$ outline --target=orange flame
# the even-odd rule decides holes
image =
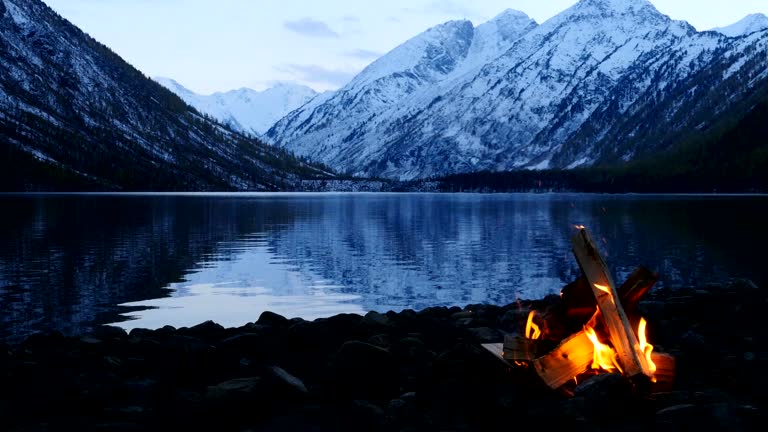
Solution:
[[[538,325],[533,322],[533,318],[535,314],[535,311],[531,311],[528,316],[525,333],[528,339],[539,339],[541,336],[541,331]]]
[[[585,331],[588,337],[594,346],[593,353],[593,361],[591,367],[593,369],[602,369],[609,372],[617,369],[620,373],[624,373],[618,363],[617,354],[611,347],[600,342],[593,327],[585,326]]]
[[[594,284],[595,287],[601,291],[605,292],[609,294],[612,294],[610,288],[610,287],[603,285],[598,284]]]
[[[645,355],[649,368],[652,375],[656,372],[657,368],[655,364],[652,360],[652,353],[654,346],[647,342],[647,338],[646,331],[647,323],[645,319],[641,318],[639,325],[638,331],[638,335],[639,339],[640,349]],[[656,382],[656,378],[652,376],[651,378],[653,382]]]

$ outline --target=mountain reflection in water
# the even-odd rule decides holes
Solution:
[[[210,319],[229,326],[255,321],[263,310],[310,319],[337,314],[487,302],[501,304],[558,293],[561,286],[577,277],[579,271],[569,251],[575,223],[586,225],[601,242],[609,264],[620,281],[640,263],[660,273],[662,284],[685,285],[745,276],[763,284],[768,273],[758,252],[767,239],[768,201],[767,197],[548,195],[319,194],[191,194],[185,195],[19,195],[0,197],[4,211],[0,242],[0,338],[14,340],[36,331],[57,329],[65,333],[80,333],[97,324],[118,322],[125,327],[189,326]]]

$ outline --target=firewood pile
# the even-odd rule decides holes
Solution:
[[[675,359],[670,355],[659,352],[647,341],[647,322],[638,312],[638,304],[657,282],[657,275],[641,266],[618,288],[595,243],[585,227],[577,226],[578,232],[573,239],[573,251],[582,271],[582,276],[562,290],[560,303],[544,311],[530,311],[523,334],[507,335],[503,344],[487,344],[483,347],[515,368],[525,368],[538,375],[545,384],[551,388],[569,394],[577,384],[597,374],[618,373],[630,379],[641,391],[658,392],[670,390],[674,379]]]

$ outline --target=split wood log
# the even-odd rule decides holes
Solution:
[[[636,269],[618,290],[619,298],[626,313],[630,314],[636,310],[640,301],[652,288],[658,280],[658,274],[642,266]]]
[[[575,281],[564,287],[561,292],[561,296],[563,307],[567,312],[568,316],[583,323],[592,317],[597,307],[596,299],[586,276],[582,275]],[[636,310],[640,301],[652,288],[658,280],[658,275],[644,267],[640,266],[635,270],[618,290],[619,298],[625,311],[629,316]]]
[[[651,355],[651,359],[657,368],[654,374],[655,381],[653,385],[654,392],[662,392],[671,391],[673,387],[675,375],[675,357],[670,354],[653,352]]]
[[[502,357],[506,360],[514,362],[532,362],[537,357],[539,350],[539,346],[540,340],[529,339],[518,335],[506,335],[504,340]]]
[[[505,365],[509,366],[509,364],[503,357],[503,352],[504,348],[502,343],[491,343],[487,344],[484,344],[481,346],[492,354],[497,358],[505,363]]]
[[[624,374],[630,378],[640,375],[651,377],[650,368],[627,316],[621,304],[611,275],[603,259],[586,229],[580,229],[578,234],[573,238],[573,252],[596,297],[598,306],[608,331],[609,338],[617,354],[618,360]]]
[[[551,352],[545,356],[534,360],[533,364],[538,374],[545,383],[552,389],[557,389],[566,383],[587,370],[593,362],[593,345],[585,331],[581,331],[573,335],[566,339]]]

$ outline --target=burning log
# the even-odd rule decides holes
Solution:
[[[667,354],[654,352],[651,356],[656,368],[654,375],[655,382],[653,386],[655,392],[662,392],[671,391],[674,383],[676,362],[674,356]]]
[[[539,340],[532,339],[516,335],[507,335],[504,340],[502,357],[506,360],[514,362],[532,362],[537,357],[539,350]]]
[[[534,366],[538,374],[545,383],[551,388],[556,389],[573,379],[587,370],[593,361],[593,345],[585,331],[574,334],[565,340],[550,353],[534,361]]]
[[[621,303],[617,301],[619,297],[612,278],[605,263],[586,229],[581,228],[573,240],[573,250],[577,260],[583,272],[590,284],[602,316],[608,331],[609,339],[615,350],[618,364],[622,372],[630,377],[644,375],[650,378],[652,374],[651,368],[637,338]]]
[[[562,289],[561,294],[563,305],[569,317],[583,323],[593,316],[597,309],[596,299],[586,277],[582,276]],[[641,299],[651,290],[658,280],[658,275],[644,267],[640,266],[635,270],[618,290],[619,299],[626,313],[630,314],[635,311]]]
[[[658,275],[643,267],[638,267],[621,287],[617,290],[605,263],[586,229],[579,227],[579,233],[573,240],[573,252],[583,272],[581,277],[563,289],[560,303],[552,306],[538,320],[541,327],[534,321],[536,314],[533,310],[528,316],[524,337],[517,335],[506,335],[504,344],[492,344],[483,346],[510,365],[530,366],[550,388],[559,389],[572,380],[578,380],[584,373],[619,372],[630,378],[641,376],[649,378],[637,384],[654,383],[651,389],[657,392],[671,390],[675,372],[675,358],[669,355],[653,352],[653,346],[646,340],[646,321],[635,312],[641,299],[657,283]],[[611,345],[604,344],[600,338],[607,338]],[[562,341],[557,346],[553,339]]]

